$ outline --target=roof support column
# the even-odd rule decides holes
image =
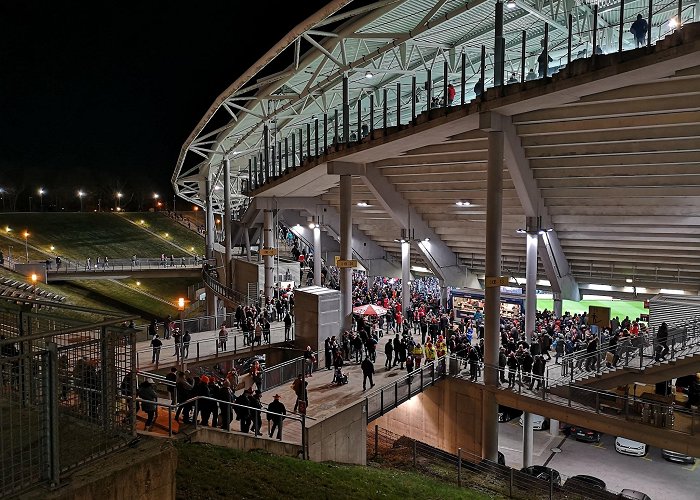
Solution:
[[[528,217],[526,229],[526,289],[525,312],[525,334],[528,345],[531,345],[535,326],[536,312],[536,288],[538,261],[537,253],[538,249],[539,229],[536,217]],[[524,412],[523,421],[523,466],[526,467],[532,465],[533,442],[533,429],[532,414],[528,412]]]
[[[402,312],[405,318],[406,311],[410,308],[410,271],[411,263],[410,259],[411,247],[410,241],[407,239],[401,241],[402,269],[402,292],[401,296]]]
[[[251,251],[250,232],[249,228],[246,224],[243,229],[244,229],[244,240],[246,253],[246,257],[247,261],[251,262]]]
[[[274,295],[274,278],[273,274],[274,266],[274,255],[264,255],[264,291],[265,299],[272,299]],[[264,210],[264,225],[263,229],[264,247],[266,249],[274,249],[273,228],[273,210]]]
[[[486,252],[485,273],[487,278],[501,276],[501,245],[504,153],[504,133],[498,128],[493,128],[494,123],[488,122],[488,136],[487,206],[486,223]],[[485,327],[484,360],[485,365],[484,378],[485,385],[498,386],[498,366],[500,335],[500,286],[487,286],[485,292]],[[498,405],[493,394],[485,390],[482,411],[482,458],[497,462],[498,446],[497,410]]]
[[[322,261],[321,234],[321,230],[318,224],[316,224],[313,229],[313,282],[315,286],[321,286],[322,266]]]
[[[352,176],[348,174],[340,175],[340,242],[341,250],[340,255],[341,259],[346,260],[352,259]],[[340,308],[341,332],[351,329],[352,301],[352,268],[342,268],[339,270],[341,301]]]
[[[205,230],[205,250],[206,258],[210,259],[214,258],[215,229],[213,207],[213,188],[211,180],[208,177],[205,182],[206,199]]]
[[[232,288],[233,279],[231,271],[232,255],[232,221],[231,198],[231,180],[230,176],[231,172],[230,161],[227,157],[224,161],[224,219],[223,227],[225,232],[225,257],[226,261],[224,266],[227,286]]]

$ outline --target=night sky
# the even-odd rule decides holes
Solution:
[[[111,205],[115,191],[123,191],[129,208],[135,210],[141,201],[160,191],[165,200],[172,200],[170,181],[181,145],[217,96],[294,26],[327,3],[323,0],[248,2],[237,0],[209,2],[39,2],[25,1],[0,1],[0,187],[5,189],[5,203],[9,210],[15,200],[17,210],[26,210],[33,195],[36,210],[39,186],[46,188],[45,207],[76,210],[78,188],[87,192],[87,208],[95,208],[100,197],[104,206]]]

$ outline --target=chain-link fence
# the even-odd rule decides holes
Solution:
[[[374,432],[368,432],[367,443],[367,462],[378,462],[384,465],[404,470],[413,470],[449,483],[481,491],[491,495],[502,495],[510,498],[527,500],[536,499],[551,499],[610,500],[618,498],[618,494],[594,487],[575,478],[565,478],[552,469],[545,467],[538,469],[536,465],[531,474],[505,466],[503,458],[499,457],[499,463],[484,460],[479,456],[460,449],[453,454],[408,437],[395,434],[388,430],[375,425]]]
[[[134,437],[133,403],[126,397],[135,391],[130,376],[135,358],[133,330],[114,325],[123,323],[124,318],[106,319],[100,323],[87,324],[61,318],[61,307],[54,307],[51,314],[36,312],[43,304],[35,301],[19,303],[12,301],[0,301],[0,372],[2,385],[0,395],[0,496],[12,495],[40,483],[59,484],[62,474],[126,444]]]

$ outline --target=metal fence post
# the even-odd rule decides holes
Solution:
[[[457,470],[457,479],[458,487],[461,487],[462,483],[461,479],[462,461],[461,454],[462,456],[462,448],[458,448],[458,452],[457,457],[458,455]]]
[[[394,407],[397,407],[398,405],[398,382],[395,382],[394,391],[395,400],[394,401]]]
[[[383,415],[384,413],[384,400],[383,387],[380,391],[380,415]]]
[[[46,357],[48,366],[46,384],[47,382],[47,409],[46,413],[47,447],[46,451],[48,467],[48,480],[52,486],[58,485],[60,478],[59,431],[59,425],[58,410],[59,406],[58,397],[58,366],[57,345],[52,342],[47,345],[48,355]]]
[[[379,426],[375,424],[374,444],[374,457],[377,457],[378,455],[378,432]]]

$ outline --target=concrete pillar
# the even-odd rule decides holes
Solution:
[[[352,179],[351,175],[340,175],[340,182],[340,243],[341,247],[340,258],[344,260],[348,260],[352,258]],[[341,316],[340,329],[341,333],[351,328],[352,322],[352,269],[348,268],[341,268],[339,272],[341,297],[340,312]]]
[[[226,278],[226,284],[228,287],[232,287],[233,280],[231,271],[232,269],[232,220],[231,197],[230,160],[226,159],[224,162],[224,209],[223,226],[225,233],[225,239],[224,243],[225,247],[225,257],[226,261],[224,266]]]
[[[322,268],[322,260],[321,235],[321,231],[320,226],[316,225],[313,230],[313,243],[314,247],[313,252],[313,265],[314,263],[313,272],[314,279],[313,281],[315,286],[321,286]]]
[[[244,240],[246,253],[246,257],[247,261],[251,262],[251,248],[250,235],[249,231],[250,231],[249,227],[245,226],[243,231],[244,235]]]
[[[559,434],[559,427],[560,423],[559,420],[551,419],[550,417],[550,426],[549,431],[550,435],[554,436],[558,436]]]
[[[563,304],[562,300],[561,295],[560,293],[553,293],[553,310],[554,314],[557,318],[561,318],[563,313]]]
[[[410,303],[410,266],[411,268],[410,255],[411,245],[409,241],[401,242],[402,270],[402,291],[401,295],[402,307],[402,311],[404,315]]]
[[[487,212],[486,227],[486,277],[499,277],[501,273],[501,246],[504,149],[504,135],[502,131],[490,130],[488,134]],[[484,381],[486,385],[498,386],[498,363],[500,339],[500,289],[497,285],[485,288],[485,321],[484,361],[487,366],[484,372]],[[483,435],[483,458],[497,462],[498,444],[498,423],[497,416],[498,406],[494,397],[485,397],[488,391],[484,391],[485,396],[482,411]]]
[[[526,225],[527,229],[526,236],[526,289],[525,312],[525,333],[528,344],[532,343],[532,335],[535,327],[536,315],[536,290],[537,272],[538,232],[539,229],[536,218],[528,216]],[[523,423],[523,466],[532,466],[533,435],[532,420],[532,414],[528,412],[524,412]]]
[[[274,282],[274,278],[273,274],[274,268],[274,256],[270,255],[264,255],[264,290],[265,298],[273,298]],[[264,210],[263,244],[265,249],[274,249],[273,229],[273,214],[272,210]]]

